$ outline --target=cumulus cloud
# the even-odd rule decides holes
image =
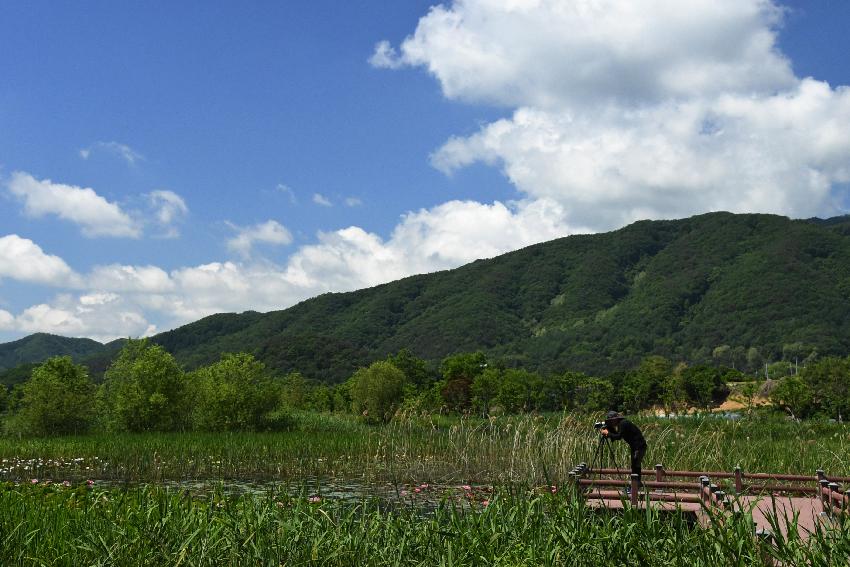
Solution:
[[[8,278],[20,281],[41,283],[51,285],[74,285],[78,283],[79,278],[62,258],[45,253],[42,248],[30,240],[13,234],[0,237],[0,278]]]
[[[568,222],[599,230],[616,227],[640,218],[669,218],[722,209],[743,212],[775,212],[796,217],[843,213],[841,191],[850,167],[850,89],[793,76],[789,60],[777,49],[776,38],[783,11],[771,0],[647,0],[640,2],[601,0],[594,2],[461,0],[432,8],[419,22],[414,33],[395,49],[387,43],[378,44],[371,63],[380,67],[416,66],[426,68],[438,81],[447,98],[513,107],[512,116],[486,125],[473,135],[451,138],[431,156],[434,166],[447,173],[479,161],[496,166],[529,198],[550,198],[564,205]]]
[[[93,151],[102,151],[120,158],[124,160],[128,165],[133,166],[139,161],[143,161],[145,159],[143,155],[136,151],[128,145],[113,141],[105,142],[101,141],[79,150],[80,157],[85,160],[89,159]]]
[[[137,336],[180,325],[217,312],[282,309],[326,291],[348,291],[387,282],[414,274],[442,270],[582,230],[565,224],[565,209],[554,200],[542,199],[517,202],[484,204],[471,201],[453,201],[404,215],[388,239],[355,226],[319,234],[317,243],[299,248],[283,265],[244,256],[242,261],[214,262],[167,271],[157,266],[99,265],[80,277],[81,294],[64,294],[28,308],[16,316],[3,317],[5,327],[24,332],[40,331],[107,340],[123,336]],[[258,241],[284,242],[288,234],[282,226],[271,221],[241,230],[246,242],[234,245],[237,251]]]
[[[27,333],[44,332],[66,336],[87,337],[104,342],[121,337],[129,337],[147,336],[156,333],[156,327],[147,321],[144,313],[135,306],[128,304],[121,296],[109,293],[98,292],[76,296],[64,294],[57,297],[51,302],[35,305],[26,309],[8,324],[15,329]]]
[[[83,234],[88,237],[108,236],[113,237],[140,237],[141,231],[137,223],[116,204],[108,201],[92,189],[57,183],[53,183],[50,179],[39,180],[24,172],[15,172],[6,184],[7,190],[24,204],[25,213],[29,216],[38,218],[47,215],[55,215],[80,226]]]
[[[247,227],[239,227],[230,223],[231,228],[237,230],[237,235],[227,241],[227,247],[231,250],[245,257],[250,256],[255,243],[260,243],[276,245],[286,245],[291,243],[293,239],[289,230],[275,220],[269,220],[265,222]]]
[[[86,286],[92,289],[106,290],[124,292],[159,293],[169,292],[174,289],[174,285],[166,271],[156,266],[138,266],[113,264],[111,265],[103,265],[94,267],[86,279]]]
[[[315,204],[326,207],[330,207],[333,206],[331,201],[323,195],[318,193],[314,193],[312,200]]]
[[[188,208],[182,197],[172,191],[166,190],[156,190],[147,195],[148,203],[153,211],[155,220],[162,230],[161,236],[165,238],[174,238],[179,236],[179,230],[174,225],[183,219],[188,213]]]
[[[0,330],[10,330],[14,329],[14,316],[7,311],[0,309]]]
[[[319,243],[303,247],[290,258],[286,271],[287,280],[314,291],[348,290],[375,285],[410,275],[456,267],[479,258],[487,258],[528,245],[558,237],[580,229],[568,227],[564,222],[564,209],[550,199],[507,205],[497,202],[490,205],[469,201],[453,201],[431,208],[406,214],[387,241],[356,226],[319,235]]]

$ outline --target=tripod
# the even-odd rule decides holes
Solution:
[[[619,473],[620,469],[615,452],[610,439],[604,435],[600,435],[598,444],[590,462],[590,468],[584,470],[588,472],[600,472],[605,468],[613,468]],[[601,490],[598,484],[595,488],[591,492],[597,491],[601,497]]]
[[[611,464],[618,472],[620,469],[611,441],[606,435],[600,435],[598,444],[590,463],[590,471],[600,470],[604,468],[611,468]]]

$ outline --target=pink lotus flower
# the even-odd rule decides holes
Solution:
[[[469,485],[462,485],[461,487],[463,490],[468,492],[472,490],[472,487]]]
[[[429,488],[429,484],[425,483],[424,483],[420,485],[422,489],[426,489]]]
[[[413,489],[415,493],[420,493],[421,491],[422,490],[418,487],[417,487]]]
[[[486,507],[489,506],[490,501],[488,500],[484,500],[481,502],[482,506]]]
[[[70,487],[71,485],[70,481],[66,480],[62,482],[62,486],[65,487]]]
[[[553,485],[550,488],[550,490],[552,494],[556,494],[557,492],[557,487]]]
[[[308,502],[313,503],[318,503],[322,500],[320,496],[312,496],[308,498]]]
[[[86,482],[86,485],[89,486],[89,487],[94,485],[94,481],[92,479],[88,479]]]
[[[31,484],[38,484],[39,480],[35,478],[34,478],[30,480]]]

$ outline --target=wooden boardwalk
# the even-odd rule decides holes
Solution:
[[[620,469],[592,469],[581,463],[570,474],[572,481],[591,508],[619,511],[632,507],[643,509],[650,507],[660,512],[691,514],[701,525],[707,525],[714,519],[737,513],[747,514],[752,518],[755,534],[766,536],[779,535],[787,539],[789,529],[795,529],[800,538],[806,539],[812,534],[850,516],[850,495],[838,483],[850,483],[850,477],[829,477],[821,470],[812,476],[765,473],[745,473],[739,468],[732,472],[666,471],[661,464],[650,470],[642,471],[642,477],[648,479],[639,488],[637,476]],[[632,490],[630,494],[623,492],[627,487]],[[717,479],[721,484],[713,484],[712,479]]]

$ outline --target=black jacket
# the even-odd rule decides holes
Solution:
[[[646,448],[646,442],[639,428],[627,419],[621,419],[616,429],[613,427],[608,427],[609,433],[608,437],[612,440],[617,440],[622,439],[629,445],[631,450],[636,450]]]

